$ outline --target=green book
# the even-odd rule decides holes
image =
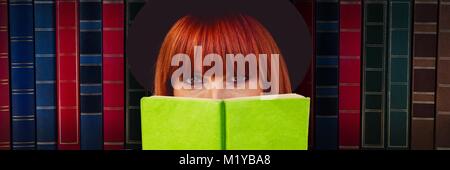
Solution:
[[[387,82],[386,93],[387,97],[386,120],[386,149],[408,149],[409,145],[409,137],[410,97],[410,86],[411,48],[411,38],[412,2],[409,0],[390,0],[389,7],[389,23],[387,65]]]
[[[139,101],[142,97],[147,96],[147,92],[137,81],[131,72],[130,66],[127,64],[125,64],[126,78],[126,82],[125,86],[126,92],[125,91],[126,96],[125,121],[126,128],[125,137],[126,137],[125,142],[126,149],[135,150],[141,150],[141,145],[140,112]],[[128,37],[128,32],[136,16],[139,12],[144,6],[147,0],[128,0],[125,5],[126,5],[126,34]]]
[[[147,97],[142,98],[141,103],[142,144],[144,150],[306,150],[308,146],[308,130],[310,99],[296,94],[283,94],[281,95],[273,95],[227,99],[223,100],[159,96]]]
[[[362,142],[361,147],[365,149],[385,149],[385,135],[386,93],[386,83],[387,47],[387,33],[388,9],[387,11],[388,0],[364,0],[364,18],[363,20],[364,26],[362,66],[363,66],[362,93],[362,129],[361,134]]]

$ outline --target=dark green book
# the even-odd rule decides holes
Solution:
[[[389,149],[407,149],[409,146],[409,122],[410,112],[409,108],[410,100],[410,65],[411,57],[410,53],[411,45],[411,24],[412,16],[411,5],[412,5],[410,0],[390,0],[389,7],[389,31],[388,54],[387,53],[388,61],[387,66],[388,70],[387,75],[387,97],[386,120],[386,147]]]
[[[385,89],[386,61],[386,55],[387,21],[387,0],[364,0],[364,21],[363,56],[363,77],[362,84],[363,88],[362,97],[362,148],[367,149],[383,149],[385,144],[385,124],[384,120],[385,114],[385,103],[386,93]]]
[[[126,133],[125,137],[126,137],[125,141],[126,149],[141,149],[141,136],[140,113],[140,99],[146,95],[146,91],[135,79],[131,73],[128,64],[126,64],[126,115],[125,120],[126,130],[125,128]],[[146,0],[128,0],[126,3],[126,30],[128,31],[130,26],[131,26],[135,17],[146,2]]]

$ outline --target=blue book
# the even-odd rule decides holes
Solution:
[[[34,59],[33,6],[33,2],[31,1],[10,0],[9,7],[10,37],[10,45],[11,89],[12,138],[12,148],[16,150],[24,150],[35,149],[36,145],[35,122],[35,83],[34,76],[35,72],[34,65]]]
[[[36,93],[36,127],[37,149],[40,150],[56,150],[56,132],[57,128],[56,123],[56,75],[55,68],[56,70],[55,45],[55,23],[54,19],[55,7],[55,2],[52,0],[35,0],[34,3],[35,45]]]
[[[80,108],[81,112],[80,125],[81,129],[80,133],[81,145],[81,149],[88,150],[98,150],[103,148],[103,137],[102,102],[102,21],[101,19],[102,15],[101,0],[81,0],[79,4],[80,32],[80,93]]]
[[[339,0],[318,0],[316,3],[316,56],[316,84],[315,109],[316,113],[315,118],[315,148],[320,149],[329,150],[338,148],[338,105],[339,61]]]

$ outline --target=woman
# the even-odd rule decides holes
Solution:
[[[229,14],[231,13],[213,16],[202,16],[188,15],[180,19],[175,23],[166,36],[160,50],[156,65],[154,85],[154,94],[161,96],[191,97],[221,99],[250,96],[256,96],[265,94],[269,91],[273,92],[276,86],[275,94],[283,94],[291,92],[291,86],[285,62],[275,41],[266,28],[253,17],[243,14]],[[221,68],[225,68],[226,74],[213,74],[213,76],[205,77],[205,71],[213,67],[211,65],[197,67],[196,62],[196,50],[199,46],[202,50],[202,54],[217,54],[223,61]],[[180,56],[177,54],[185,54],[191,62],[187,62],[188,66],[195,69],[188,70],[192,73],[180,77],[180,81],[174,81],[173,76],[182,66],[178,65],[174,65],[174,56]],[[242,54],[242,56],[255,56],[258,62],[249,62],[245,63],[245,72],[239,75],[239,66],[234,67],[236,63],[231,63],[231,68],[226,57],[229,54]],[[266,54],[268,61],[268,67],[262,67],[264,61],[261,54]],[[201,87],[221,87],[219,88],[194,88],[197,84],[201,84]],[[259,76],[254,76],[251,68],[256,68]],[[264,79],[276,85],[266,86]],[[272,68],[277,68],[276,74],[271,74]],[[251,84],[260,84],[255,88],[249,88]],[[202,55],[200,61],[204,61],[206,55]],[[194,87],[193,88],[175,88],[173,87],[186,87]],[[261,75],[263,72],[267,73],[266,77]],[[244,88],[227,88],[239,86]],[[245,83],[245,86],[240,86],[240,83]],[[252,64],[259,65],[253,67]],[[278,57],[276,61],[274,57]]]
[[[309,99],[296,95],[284,95],[273,100],[269,99],[279,96],[263,96],[266,98],[238,99],[225,101],[217,100],[194,100],[185,98],[203,98],[222,99],[264,95],[269,94],[285,94],[291,92],[291,87],[285,62],[276,43],[268,31],[255,19],[245,14],[226,14],[206,17],[189,15],[178,20],[168,33],[163,43],[156,63],[154,96],[141,99],[142,133],[143,149],[150,150],[187,149],[191,150],[218,149],[244,150],[265,149],[307,149],[309,110]],[[175,96],[180,98],[166,97],[160,96]],[[226,73],[222,75],[223,67]]]

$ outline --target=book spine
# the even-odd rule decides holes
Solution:
[[[385,99],[386,95],[385,91],[386,59],[386,54],[387,20],[387,0],[364,0],[364,10],[363,61],[363,74],[362,115],[362,142],[361,147],[365,149],[383,149],[385,144],[384,145],[385,124],[384,120],[385,116]]]
[[[16,150],[29,149],[35,149],[36,145],[35,120],[35,68],[34,58],[33,13],[33,2],[31,1],[10,0],[9,6],[10,36],[10,48],[11,62],[10,66],[11,70],[11,111],[12,117],[12,148]]]
[[[361,0],[340,0],[340,33],[339,70],[339,149],[359,149],[360,143],[360,117],[361,113],[360,108],[361,99],[360,95],[361,71],[361,24]]]
[[[57,59],[56,57],[57,65],[57,76],[56,80],[57,84],[58,133],[58,150],[76,150],[80,149],[80,143],[79,120],[80,116],[79,111],[79,71],[78,67],[79,67],[78,29],[78,2],[75,0],[58,0],[56,3],[56,41]]]
[[[140,99],[146,95],[146,91],[135,79],[131,73],[129,66],[126,63],[126,112],[125,118],[126,138],[125,142],[126,146],[126,149],[141,149],[141,133],[140,110]],[[135,17],[139,11],[145,4],[147,0],[136,0],[132,1],[126,1],[126,29],[127,31],[132,24]]]
[[[437,44],[437,30],[438,8],[438,0],[416,0],[414,3],[414,24],[413,47],[413,52],[412,91],[412,106],[411,110],[412,114],[411,127],[411,149],[418,150],[418,149],[425,150],[434,149],[435,102],[436,84],[436,66]]]
[[[427,150],[434,149],[435,116],[436,68],[437,46],[437,30],[438,8],[438,0],[414,0],[414,24],[413,43],[412,94],[412,101],[411,110],[412,114],[411,123],[411,149],[416,150]]]
[[[313,49],[315,49],[315,43],[314,39],[315,31],[315,25],[314,14],[315,4],[313,0],[298,0],[294,2],[297,8],[302,16],[308,27],[311,36],[312,44]],[[315,51],[313,51],[310,68],[300,86],[296,91],[298,93],[304,96],[310,97],[312,100],[314,97],[314,91],[315,85],[314,86],[315,79],[314,81],[315,65]],[[311,101],[310,106],[310,114],[308,144],[308,148],[313,150],[314,146],[314,102]]]
[[[9,88],[10,90],[9,81],[9,44],[8,35],[9,37],[8,28],[8,4],[7,0],[0,0],[0,150],[9,150],[11,145],[10,132],[10,101]]]
[[[435,143],[438,150],[450,150],[450,103],[448,97],[450,94],[450,75],[449,71],[450,65],[450,6],[450,0],[440,0],[439,5],[439,14],[438,47],[437,74],[437,91],[436,106],[437,110],[436,117],[436,139]]]
[[[55,72],[56,68],[55,41],[54,5],[54,1],[48,0],[35,0],[34,3],[35,43],[36,89],[36,130],[37,150],[56,150],[56,82],[55,84],[56,77]]]
[[[103,121],[102,80],[102,5],[101,0],[81,0],[79,4],[79,18],[80,32],[79,36],[80,42],[80,113],[80,127],[81,149],[91,150],[102,149],[103,145]]]
[[[103,3],[103,84],[104,94],[103,98],[104,104],[104,122],[103,126],[104,132],[104,149],[109,150],[120,150],[124,149],[124,136],[125,132],[124,117],[125,117],[124,110],[125,109],[124,104],[125,93],[124,88],[124,13],[124,0],[104,0]]]
[[[316,113],[315,118],[315,149],[338,149],[338,86],[339,52],[339,0],[316,0],[316,58],[316,84],[315,109]]]
[[[410,41],[411,33],[412,4],[410,0],[389,0],[389,36],[387,60],[387,85],[386,128],[386,149],[409,149],[409,126],[410,112],[409,108],[410,102],[410,64],[411,57],[410,53],[411,47]]]

